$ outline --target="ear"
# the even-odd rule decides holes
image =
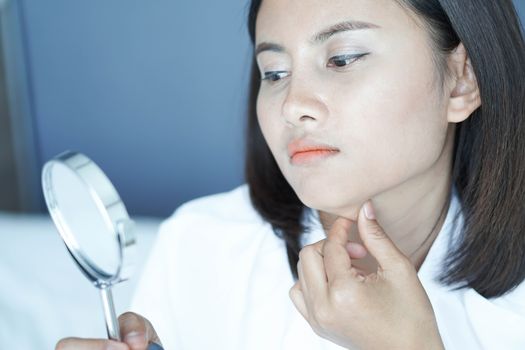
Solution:
[[[463,121],[469,117],[481,104],[479,89],[473,68],[463,43],[460,43],[456,49],[452,52],[448,58],[448,63],[452,77],[450,77],[451,83],[451,90],[449,100],[447,115],[448,121],[452,123],[458,123]]]

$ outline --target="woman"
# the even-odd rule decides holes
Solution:
[[[246,166],[247,184],[230,192],[194,200],[182,206],[163,224],[131,309],[137,312],[120,315],[121,329],[125,342],[68,338],[57,343],[58,349],[101,349],[111,345],[116,349],[144,349],[148,342],[161,344],[153,323],[167,349],[385,349],[525,349],[525,221],[524,217],[525,181],[525,45],[511,0],[380,0],[374,1],[252,0],[249,15],[249,29],[254,48]]]

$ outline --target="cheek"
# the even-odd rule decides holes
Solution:
[[[377,69],[364,80],[347,90],[339,89],[346,92],[340,95],[334,104],[343,109],[334,113],[347,116],[339,121],[338,129],[348,131],[355,141],[356,152],[365,155],[370,164],[398,173],[417,164],[424,166],[424,160],[431,161],[438,155],[444,140],[447,124],[439,98],[437,87],[433,79],[433,66],[424,59],[410,62],[392,62]]]
[[[278,140],[283,137],[281,135],[282,131],[282,127],[275,118],[276,112],[275,108],[276,104],[268,100],[268,98],[261,94],[259,94],[256,104],[256,109],[257,117],[260,128],[265,140],[274,155],[277,150]]]
[[[265,103],[264,99],[260,97],[260,94],[257,98],[256,107],[257,121],[258,119],[259,126],[265,139],[268,144],[268,137],[269,137],[271,133],[270,133],[269,129],[271,125],[270,120],[268,116],[269,116],[268,104]]]

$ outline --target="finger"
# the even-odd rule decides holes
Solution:
[[[297,265],[298,275],[298,279],[296,283],[297,287],[301,292],[303,296],[308,292],[309,285],[307,285],[304,274],[303,269],[303,262],[300,258]]]
[[[303,293],[307,299],[315,299],[327,294],[327,279],[325,271],[322,252],[323,248],[322,248],[326,240],[321,240],[313,244],[303,247],[299,254],[300,258],[299,262],[301,266],[301,271],[302,275],[301,278],[304,286]]]
[[[289,295],[292,301],[296,308],[305,319],[308,320],[308,314],[306,305],[303,294],[300,287],[300,283],[296,282],[289,292]]]
[[[371,201],[369,199],[362,207],[358,215],[358,227],[360,236],[365,246],[370,253],[377,261],[382,270],[395,269],[400,266],[404,266],[407,262],[408,258],[402,253],[388,236],[376,220],[373,206]],[[365,206],[371,218],[367,218],[365,211]]]
[[[351,220],[344,217],[340,216],[333,222],[332,226],[328,231],[327,236],[327,240],[337,243],[343,246],[349,241],[349,233],[352,226],[354,222]]]
[[[347,251],[350,256],[351,259],[360,259],[366,257],[367,253],[367,251],[365,247],[361,244],[356,242],[347,242],[346,247]]]
[[[326,274],[324,266],[323,257],[321,251],[326,240],[320,240],[319,242],[305,246],[300,252],[300,259],[298,265],[299,282],[298,284],[302,292],[301,295],[303,301],[306,306],[307,311],[316,309],[328,300],[328,287]]]
[[[338,217],[328,232],[326,241],[323,247],[324,265],[328,281],[331,282],[338,278],[343,278],[351,275],[351,259],[347,251],[346,246],[348,242],[349,231],[353,223],[352,221],[342,217]]]
[[[128,344],[131,350],[145,350],[149,343],[153,342],[162,345],[162,344],[156,332],[150,322],[145,318],[138,314],[131,312],[127,312],[120,315],[118,319],[120,328],[121,337],[126,344]]]
[[[299,278],[296,284],[296,289],[301,292],[299,300],[300,304],[296,305],[296,307],[304,306],[305,311],[302,312],[304,318],[308,321],[308,316],[312,310],[316,310],[319,305],[325,302],[328,298],[328,287],[325,272],[324,273],[323,259],[315,250],[314,246],[310,245],[303,248],[300,253],[301,257],[297,265],[297,270]],[[321,261],[316,265],[311,260],[312,257]],[[308,270],[314,265],[313,269],[316,272]]]
[[[60,340],[56,345],[55,350],[98,350],[96,349],[105,350],[109,349],[116,350],[129,350],[129,348],[126,344],[118,342],[113,340],[101,339],[85,339],[73,337],[69,337]]]

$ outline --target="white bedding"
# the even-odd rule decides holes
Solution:
[[[0,349],[34,350],[53,349],[58,339],[68,336],[89,337],[106,337],[105,325],[98,290],[82,274],[73,261],[49,217],[44,215],[12,214],[0,212]],[[126,311],[131,299],[132,292],[156,233],[161,220],[156,218],[136,218],[138,243],[135,274],[131,279],[112,288],[117,315]]]

